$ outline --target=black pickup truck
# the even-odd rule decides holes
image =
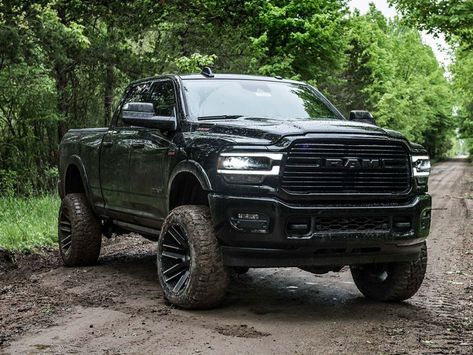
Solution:
[[[367,297],[382,301],[402,301],[414,295],[423,281],[427,260],[426,238],[429,234],[431,215],[431,198],[427,193],[430,162],[426,152],[420,145],[408,142],[400,133],[375,126],[372,115],[365,111],[352,111],[347,119],[316,89],[307,84],[275,77],[213,74],[207,67],[200,75],[169,75],[149,78],[133,82],[125,91],[108,128],[72,129],[64,137],[60,146],[60,183],[59,242],[62,259],[67,266],[94,264],[99,256],[102,237],[133,231],[157,242],[157,272],[165,297],[172,303],[183,308],[206,308],[215,306],[223,299],[232,272],[243,273],[249,268],[270,267],[298,267],[313,273],[337,271],[348,264],[358,289]]]

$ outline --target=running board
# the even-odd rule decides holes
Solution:
[[[126,222],[119,221],[117,220],[113,220],[114,225],[131,232],[134,232],[148,236],[153,237],[157,240],[158,237],[160,233],[160,230],[152,228],[142,226]]]

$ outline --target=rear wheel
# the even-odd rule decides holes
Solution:
[[[409,262],[378,264],[351,266],[351,272],[356,286],[365,297],[380,301],[403,301],[415,295],[422,283],[425,275],[427,264],[427,250],[425,242],[417,259],[413,261]]]
[[[166,299],[176,306],[189,309],[210,308],[219,304],[224,298],[229,281],[229,271],[223,264],[220,246],[213,230],[208,207],[204,206],[181,206],[174,209],[166,219],[162,227],[158,243],[157,262],[158,277]]]
[[[99,220],[94,214],[91,209],[85,194],[73,193],[65,196],[61,203],[58,222],[58,233],[59,249],[61,257],[65,265],[70,266],[79,266],[95,264],[99,257],[101,246],[101,225]]]

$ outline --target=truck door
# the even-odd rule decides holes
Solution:
[[[158,227],[166,215],[167,207],[166,186],[169,173],[168,154],[169,149],[174,150],[172,140],[172,134],[157,129],[134,127],[134,133],[132,139],[132,146],[130,158],[130,177],[129,181],[130,195],[130,203],[136,215],[135,220],[143,224],[147,224],[153,227]],[[176,97],[174,85],[168,78],[152,82],[150,99],[154,106],[156,115],[167,116],[175,115],[176,109]]]
[[[106,208],[111,217],[126,221],[132,222],[133,207],[131,203],[130,194],[130,180],[134,177],[130,175],[130,158],[134,147],[136,132],[136,128],[124,123],[121,118],[120,109],[114,117],[110,128],[103,138],[101,150],[100,163],[100,177],[102,193]],[[145,82],[132,87],[128,92],[122,104],[129,102],[145,102],[149,99],[151,83]]]

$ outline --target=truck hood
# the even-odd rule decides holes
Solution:
[[[385,136],[389,136],[395,138],[404,138],[400,133],[368,124],[350,121],[340,120],[290,120],[268,119],[242,117],[237,119],[216,120],[208,121],[200,121],[193,126],[193,131],[224,136],[228,139],[238,143],[242,137],[246,142],[250,141],[257,144],[273,144],[282,138],[288,136],[296,136],[314,133],[319,133],[356,134]]]

